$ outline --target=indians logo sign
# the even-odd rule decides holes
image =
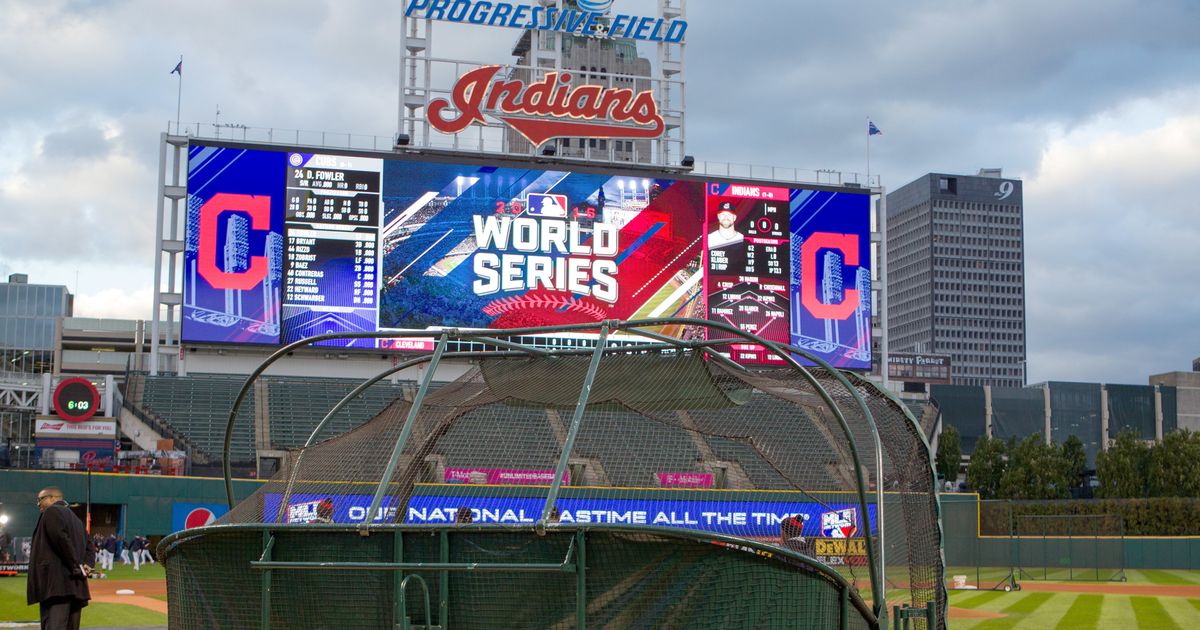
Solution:
[[[495,79],[502,66],[485,66],[463,74],[452,90],[450,99],[438,98],[428,102],[427,113],[429,124],[442,133],[457,134],[476,122],[482,123],[486,113],[502,121],[537,146],[555,137],[623,138],[653,138],[661,136],[665,126],[652,92],[587,84],[572,86],[570,73],[549,72],[539,81],[529,84],[519,80]]]
[[[850,538],[858,532],[857,517],[857,508],[848,508],[842,510],[823,512],[821,516],[821,536],[829,538]]]

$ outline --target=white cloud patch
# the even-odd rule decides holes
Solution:
[[[1194,277],[1200,262],[1200,203],[1190,191],[1200,170],[1200,114],[1180,102],[1200,102],[1200,90],[1159,100],[1141,100],[1107,112],[1089,123],[1059,134],[1046,146],[1037,172],[1025,184],[1030,380],[1061,379],[1144,383],[1149,374],[1186,369],[1200,348],[1200,282]]]
[[[83,317],[134,319],[147,319],[151,317],[153,290],[151,284],[132,289],[110,288],[82,291],[75,298],[75,315]]]

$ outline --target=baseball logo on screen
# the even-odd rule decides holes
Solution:
[[[531,193],[527,195],[527,202],[526,204],[527,212],[530,216],[541,217],[563,218],[567,217],[567,208],[568,200],[566,195],[556,194],[545,194]]]
[[[184,528],[189,529],[206,526],[212,523],[216,520],[216,516],[210,509],[201,507],[193,509],[185,516],[184,523]]]
[[[828,538],[849,538],[858,533],[857,518],[857,508],[847,508],[845,509],[821,513],[821,535]]]

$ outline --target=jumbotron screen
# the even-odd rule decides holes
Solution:
[[[381,154],[324,152],[193,141],[189,148],[183,327],[184,343],[280,345],[322,333],[430,329],[441,327],[507,329],[619,319],[693,317],[724,322],[774,341],[797,345],[840,368],[871,369],[869,194],[845,189],[814,189],[684,177],[574,170],[534,163],[456,163]],[[433,348],[433,330],[428,338],[330,341],[329,346],[420,350]],[[782,361],[754,344],[730,344],[720,349],[739,364],[771,365]],[[546,345],[585,345],[589,334],[564,334],[547,340]],[[659,332],[691,339],[706,332],[674,327]]]

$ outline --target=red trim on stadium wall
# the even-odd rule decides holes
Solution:
[[[59,382],[54,391],[52,399],[54,409],[58,416],[64,420],[71,422],[83,422],[88,420],[98,411],[100,399],[99,393],[92,381],[79,377],[73,377]],[[64,400],[67,388],[73,385],[80,385],[86,388],[86,393],[91,395],[86,409],[70,408],[69,403],[74,400]]]
[[[550,72],[541,80],[530,84],[517,80],[493,80],[502,66],[485,66],[464,73],[455,84],[450,98],[431,99],[427,107],[427,117],[432,127],[444,133],[457,134],[477,122],[483,123],[485,113],[503,121],[535,145],[540,145],[553,137],[616,138],[654,138],[663,135],[665,125],[651,91],[635,92],[631,89],[588,84],[571,86],[571,73]]]

